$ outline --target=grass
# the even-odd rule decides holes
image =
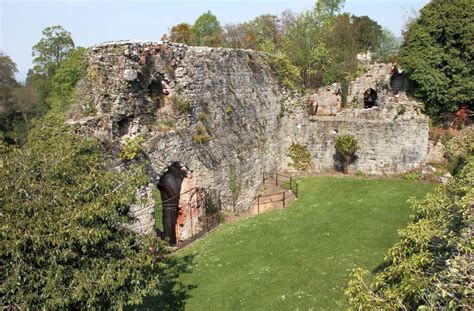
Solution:
[[[397,230],[407,225],[411,211],[406,201],[413,196],[420,197],[433,188],[433,184],[410,180],[364,179],[324,177],[308,177],[299,180],[300,198],[287,209],[278,210],[226,225],[212,234],[179,252],[178,256],[195,255],[190,274],[182,275],[182,281],[196,287],[189,292],[190,297],[186,303],[186,310],[301,310],[317,309],[336,310],[347,308],[344,292],[350,270],[358,265],[374,272],[382,266],[385,253],[397,240]]]

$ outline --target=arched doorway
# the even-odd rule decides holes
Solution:
[[[182,165],[176,162],[169,166],[167,171],[162,176],[157,186],[160,192],[163,217],[162,216],[163,224],[163,228],[162,237],[168,240],[170,244],[174,245],[177,241],[176,234],[176,228],[179,210],[179,206],[181,187],[183,180],[186,176],[186,173]]]

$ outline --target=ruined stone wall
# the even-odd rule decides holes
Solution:
[[[142,42],[110,42],[90,48],[87,77],[78,91],[80,110],[75,122],[93,127],[100,135],[106,136],[119,145],[138,135],[144,137],[144,152],[139,161],[149,162],[150,187],[155,187],[170,165],[177,162],[184,166],[192,176],[192,183],[186,184],[182,189],[197,187],[213,189],[224,196],[231,196],[231,171],[235,169],[237,181],[242,187],[237,201],[239,209],[248,209],[264,172],[293,170],[287,151],[292,142],[307,145],[311,155],[312,171],[319,172],[334,169],[334,145],[337,134],[348,133],[357,136],[360,147],[351,169],[373,174],[404,172],[422,163],[427,153],[427,120],[411,107],[401,113],[395,109],[348,109],[331,116],[309,116],[306,98],[282,88],[271,65],[273,60],[269,55],[252,51],[202,47],[195,47],[166,43]],[[153,203],[136,209],[138,222],[133,228],[138,232],[150,234],[153,230]],[[357,79],[351,86],[351,98],[358,102],[360,92],[375,75],[385,77],[388,67],[379,67],[363,79]],[[181,240],[187,238],[194,229],[187,218],[179,220],[182,227],[177,228]],[[185,211],[195,221],[200,213],[192,210]],[[334,90],[329,88],[329,95],[333,97]],[[330,105],[322,101],[321,107]]]

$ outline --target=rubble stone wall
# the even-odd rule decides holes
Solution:
[[[150,187],[156,186],[160,178],[172,163],[179,163],[192,173],[194,186],[214,189],[223,195],[230,196],[233,181],[241,185],[238,201],[239,209],[248,209],[264,172],[292,170],[287,153],[291,143],[296,142],[307,145],[312,157],[312,171],[317,172],[334,169],[334,140],[339,133],[350,133],[357,137],[360,147],[351,169],[373,174],[404,172],[424,162],[427,151],[427,119],[411,108],[402,114],[392,109],[349,109],[336,113],[330,111],[331,116],[309,116],[305,97],[283,88],[272,68],[270,55],[253,51],[203,47],[190,47],[177,44],[149,42],[109,42],[90,48],[87,76],[78,89],[78,104],[82,112],[74,117],[74,122],[94,128],[97,133],[108,137],[118,144],[122,144],[128,139],[141,135],[145,139],[143,161],[149,162]],[[137,208],[139,223],[134,229],[145,234],[153,231],[153,203],[146,208]],[[351,86],[350,98],[355,98],[366,85],[359,78]],[[371,81],[375,74],[379,76],[388,74],[386,67],[379,67],[366,78]],[[236,171],[236,180],[231,180],[231,170]],[[327,92],[331,97],[335,91],[331,89]],[[182,232],[189,232],[192,228],[183,228]]]

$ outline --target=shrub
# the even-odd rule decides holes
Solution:
[[[196,133],[193,137],[193,141],[197,143],[204,143],[209,141],[212,140],[212,137],[208,134],[206,129],[204,125],[200,124],[198,124],[196,128]]]
[[[294,143],[291,143],[293,144],[289,147],[288,154],[288,155],[291,159],[293,163],[291,165],[297,169],[298,170],[303,171],[309,169],[309,168],[311,164],[310,156],[307,145],[302,145]]]
[[[131,168],[124,173],[107,169],[108,162],[96,140],[75,134],[73,129],[65,125],[63,119],[49,116],[34,123],[27,144],[21,148],[12,150],[2,156],[4,167],[0,171],[0,204],[1,208],[0,227],[0,264],[2,268],[0,294],[2,306],[7,309],[39,310],[96,309],[120,308],[127,304],[140,303],[144,296],[159,294],[164,289],[159,286],[167,281],[166,270],[171,268],[171,261],[158,259],[165,253],[164,245],[153,237],[138,237],[121,225],[133,221],[127,214],[131,203],[136,203],[136,190],[146,184],[147,180],[141,168]]]
[[[299,71],[298,67],[294,66],[288,58],[281,54],[273,56],[270,62],[270,65],[282,85],[291,90],[302,90],[302,80]]]
[[[175,91],[175,94],[170,95],[170,99],[172,104],[172,109],[176,112],[181,113],[179,114],[184,114],[188,113],[191,107],[191,102],[183,96],[182,92],[182,88],[178,86]]]
[[[351,158],[355,153],[358,148],[358,144],[357,140],[353,135],[347,134],[345,135],[341,135],[337,137],[336,142],[335,148],[337,153],[340,154],[343,160],[343,170],[344,174],[348,174],[348,169],[350,162]]]
[[[127,139],[125,142],[119,155],[122,160],[127,160],[129,161],[134,159],[138,156],[142,149],[142,145],[144,141],[144,138],[140,136],[135,136],[135,137]]]
[[[175,127],[175,120],[170,118],[171,119],[164,119],[159,121],[158,127],[159,131],[164,132],[168,131],[171,129]]]
[[[386,259],[385,268],[373,278],[370,284],[366,283],[369,272],[359,269],[353,271],[346,292],[351,308],[361,310],[471,310],[473,290],[469,285],[469,279],[472,275],[472,239],[470,227],[472,223],[471,206],[474,195],[474,156],[466,159],[466,164],[459,173],[446,184],[440,185],[433,193],[429,193],[424,199],[410,201],[415,213],[410,224],[404,229],[399,231],[400,241],[389,250]]]
[[[419,180],[421,176],[420,175],[418,172],[414,171],[410,172],[409,172],[405,174],[404,175],[404,179],[409,180]]]

